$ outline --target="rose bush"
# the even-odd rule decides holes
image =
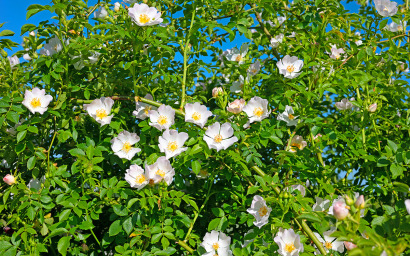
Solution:
[[[24,50],[16,52],[17,44],[6,37],[14,34],[7,29],[0,32],[1,61],[0,66],[0,145],[1,149],[0,221],[3,228],[0,238],[0,255],[259,255],[408,255],[410,238],[409,195],[410,134],[409,87],[409,37],[406,27],[410,15],[408,1],[402,3],[386,0],[365,3],[355,12],[348,11],[338,0],[257,1],[182,0],[142,1],[126,0],[122,3],[54,0],[48,5],[32,4],[27,11],[27,18],[44,11],[52,12],[53,18],[37,24],[26,24],[21,29]]]

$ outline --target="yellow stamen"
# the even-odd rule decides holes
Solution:
[[[162,125],[167,124],[168,121],[166,116],[160,115],[157,122],[158,122],[158,124]]]
[[[223,137],[219,134],[214,137],[214,142],[218,143],[222,143],[221,142],[223,139]]]
[[[293,243],[287,243],[289,244],[285,244],[285,251],[289,253],[293,252],[296,248],[295,247]]]
[[[156,174],[162,177],[163,179],[165,175],[165,172],[163,170],[159,169],[158,169],[155,174]]]
[[[192,118],[196,121],[200,120],[201,118],[201,114],[197,112],[195,112],[192,114]]]
[[[148,115],[150,110],[153,108],[150,106],[146,106],[144,109],[145,116],[146,115]]]
[[[212,246],[214,250],[218,250],[219,248],[219,244],[218,243],[214,243]]]
[[[242,56],[240,55],[238,55],[235,60],[238,62],[242,60]]]
[[[254,109],[253,114],[256,116],[261,117],[262,116],[264,112],[262,108],[260,107],[258,107]]]
[[[289,114],[288,117],[291,121],[292,120],[295,118],[292,114]]]
[[[33,98],[30,103],[33,108],[36,108],[41,106],[41,103],[39,98]]]
[[[144,24],[150,21],[150,17],[149,19],[148,15],[144,14],[140,14],[139,18],[139,22],[143,24]]]
[[[98,109],[96,112],[96,114],[97,118],[102,119],[106,117],[107,117],[107,113],[105,109]]]
[[[264,216],[267,215],[268,210],[266,206],[264,206],[260,208],[258,212],[261,218],[262,217]]]
[[[335,56],[337,61],[338,60],[340,59],[340,54],[336,54]]]
[[[127,142],[123,144],[122,151],[125,151],[127,154],[131,149],[132,148],[130,143],[128,142]]]
[[[167,148],[169,150],[173,152],[178,149],[178,145],[176,141],[172,141],[174,142],[169,142]]]
[[[140,176],[139,174],[136,178],[136,182],[137,184],[141,184],[146,181],[146,177],[142,174]]]
[[[297,143],[293,143],[292,142],[291,147],[296,148],[298,148],[300,150],[304,149],[302,148],[302,144]]]
[[[286,68],[289,73],[290,73],[294,72],[295,68],[293,65],[290,65]]]
[[[332,249],[332,243],[331,243],[327,241],[325,243],[325,247],[328,249]]]

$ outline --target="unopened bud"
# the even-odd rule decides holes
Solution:
[[[29,34],[30,36],[35,37],[35,35],[36,35],[34,31],[31,31]]]
[[[220,87],[217,87],[213,88],[212,92],[212,96],[213,98],[217,98],[219,96],[223,94],[223,89]]]
[[[348,216],[349,212],[348,206],[342,201],[338,201],[334,203],[333,208],[333,213],[334,217],[338,220],[342,220],[346,218]]]
[[[354,200],[350,198],[350,197],[346,195],[345,197],[346,203],[346,204],[350,206],[354,204]]]
[[[121,6],[119,2],[116,2],[114,5],[114,11],[117,12],[119,11]]]
[[[365,202],[364,197],[365,196],[361,195],[356,199],[355,206],[356,208],[360,209],[364,209],[365,207]]]
[[[357,245],[353,244],[355,243],[345,241],[344,244],[346,248],[348,251],[353,249],[357,247]]]
[[[16,181],[14,176],[10,174],[7,174],[3,179],[3,181],[9,185],[13,185]]]
[[[368,108],[368,111],[372,113],[374,113],[377,109],[377,103],[375,103],[371,104]]]
[[[89,248],[84,242],[81,247],[82,247],[82,251],[85,252],[86,252],[90,249]]]

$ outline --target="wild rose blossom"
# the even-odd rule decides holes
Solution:
[[[339,60],[345,52],[343,48],[337,48],[336,45],[332,45],[331,52],[329,54],[330,58],[337,60]]]
[[[108,14],[107,9],[106,11],[105,7],[101,7],[97,9],[94,13],[94,18],[102,19],[106,17]]]
[[[45,93],[45,89],[40,89],[36,87],[35,87],[30,91],[31,90],[26,90],[25,92],[24,99],[22,103],[25,106],[29,109],[31,113],[35,114],[37,112],[41,114],[42,115],[48,108],[48,106],[53,99],[54,98],[50,95],[46,95]]]
[[[146,173],[148,173],[148,177],[147,177],[150,183],[157,184],[164,180],[168,186],[172,183],[173,178],[175,174],[175,172],[170,162],[166,157],[162,156],[157,159],[157,160],[154,164],[150,165],[146,165],[145,170],[146,168]]]
[[[343,201],[339,201],[341,200],[334,202],[332,206],[333,206],[333,213],[334,217],[338,220],[342,220],[346,218],[347,217],[349,213],[349,209],[347,207],[346,203]]]
[[[131,133],[127,131],[122,131],[117,137],[113,138],[110,142],[112,143],[111,147],[114,152],[114,154],[122,158],[130,160],[135,156],[135,154],[141,151],[141,149],[132,147],[132,146],[140,140],[139,136],[135,133]]]
[[[283,113],[279,113],[277,117],[277,121],[278,120],[286,122],[286,125],[289,126],[296,126],[299,120],[297,120],[297,116],[292,115],[294,114],[293,108],[290,106],[286,105],[285,110]]]
[[[296,135],[292,138],[292,139],[289,150],[291,152],[297,152],[297,149],[302,150],[303,150],[303,148],[307,146],[307,142],[305,141],[304,140],[302,136]]]
[[[102,126],[110,123],[113,116],[114,115],[109,115],[111,112],[112,107],[114,103],[114,101],[110,98],[101,97],[100,99],[96,99],[92,102],[89,104],[83,104],[84,108],[92,118],[94,118]]]
[[[279,70],[279,74],[285,75],[284,76],[284,77],[292,79],[299,76],[301,70],[303,66],[304,65],[302,60],[299,60],[296,56],[292,56],[286,55],[285,57],[277,62],[277,66]]]
[[[192,103],[194,104],[187,103],[184,108],[185,108],[185,122],[188,122],[193,123],[203,128],[207,121],[209,117],[213,115],[211,111],[209,111],[205,105],[202,105],[198,102]]]
[[[241,74],[239,77],[239,80],[233,82],[231,88],[230,86],[230,91],[234,93],[241,93],[243,89],[243,84],[244,86],[245,80],[244,78]]]
[[[231,242],[231,238],[224,233],[213,230],[209,233],[206,233],[201,244],[201,246],[205,249],[207,253],[202,255],[205,256],[215,256],[213,255],[225,256],[232,255],[232,253],[229,248]]]
[[[219,96],[223,94],[223,90],[222,87],[216,87],[212,89],[212,96],[213,98],[217,98]]]
[[[9,62],[11,67],[12,68],[17,65],[20,64],[20,61],[18,57],[16,56],[11,56],[13,57],[8,57]]]
[[[188,134],[184,132],[178,133],[178,131],[174,130],[165,130],[163,134],[158,138],[160,151],[165,153],[166,155],[166,159],[176,156],[187,150],[187,147],[183,147],[183,146],[185,142],[188,138]]]
[[[255,63],[251,64],[248,70],[247,69],[247,73],[249,76],[253,76],[259,73],[261,66],[260,62],[258,59]]]
[[[345,241],[344,240],[344,245],[348,251],[353,249],[357,247],[357,245],[351,242]]]
[[[242,44],[241,49],[239,50],[235,47],[226,53],[226,58],[230,61],[234,61],[238,62],[239,65],[243,64],[244,60],[245,57],[248,51],[248,47],[249,48],[247,43],[243,43],[245,44]]]
[[[140,101],[136,101],[136,110],[132,112],[134,116],[139,119],[144,120],[148,117],[149,117],[149,111],[152,110],[156,110],[157,108],[150,105],[146,103],[144,103]],[[153,100],[153,98],[151,94],[148,94],[143,97],[149,100]]]
[[[321,197],[315,197],[316,203],[312,206],[312,210],[315,211],[326,211],[330,206],[330,200],[319,198]]]
[[[130,168],[126,170],[125,179],[130,185],[132,188],[136,188],[139,190],[146,186],[148,183],[148,172],[146,172],[139,166],[134,164],[130,166]]]
[[[261,121],[269,116],[271,112],[268,108],[268,101],[257,96],[256,96],[252,98],[251,99],[243,109],[244,112],[248,115],[250,123],[252,123],[256,121]]]
[[[51,38],[44,46],[44,48],[40,50],[40,54],[47,56],[51,56],[57,53],[63,49],[63,46],[60,40],[56,35],[55,37]]]
[[[230,123],[225,123],[221,126],[219,122],[217,122],[210,126],[209,126],[204,135],[203,140],[207,143],[209,148],[212,149],[212,148],[217,150],[218,151],[223,150],[221,149],[226,149],[238,141],[238,139],[234,134],[233,128],[232,128]]]
[[[146,4],[144,3],[140,3],[142,4],[135,4],[132,8],[128,8],[128,13],[131,18],[133,22],[139,26],[150,26],[159,24],[163,22],[163,20],[161,17],[161,12],[160,12],[154,7],[150,7]]]
[[[327,231],[323,232],[323,239],[321,235],[315,232],[313,232],[314,234],[323,245],[325,250],[327,253],[331,250],[338,251],[339,253],[343,253],[344,251],[344,244],[343,242],[338,240],[334,237],[331,237],[331,235],[335,230],[335,228],[334,228]],[[314,253],[317,254],[319,253]]]
[[[259,195],[255,195],[252,201],[251,207],[247,209],[247,212],[253,215],[256,220],[252,223],[259,228],[260,228],[266,224],[267,224],[269,220],[269,216],[272,209],[271,208],[267,206],[266,201],[260,196]]]
[[[246,103],[244,99],[237,99],[230,103],[228,103],[227,111],[232,113],[234,114],[238,114],[242,112],[243,108],[244,107]]]
[[[374,0],[374,3],[377,11],[380,15],[384,17],[388,17],[392,16],[396,14],[398,10],[396,2],[387,0]]]
[[[278,253],[283,256],[295,256],[304,251],[303,243],[301,243],[299,235],[295,233],[293,229],[285,229],[280,228],[274,239],[275,243],[279,246]]]
[[[405,202],[405,206],[408,213],[409,215],[410,213],[410,199],[406,199]]]
[[[278,35],[272,38],[271,37],[270,43],[270,45],[272,48],[276,48],[282,43],[284,36],[282,33]]]
[[[149,125],[154,127],[161,131],[165,129],[169,129],[174,123],[175,115],[175,110],[171,107],[167,105],[162,104],[158,109],[159,110],[152,110],[148,111],[148,113],[150,120]]]

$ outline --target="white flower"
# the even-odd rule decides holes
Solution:
[[[256,220],[252,223],[259,228],[263,226],[268,223],[270,213],[272,209],[269,207],[267,207],[266,201],[260,196],[259,195],[255,195],[251,204],[251,207],[247,209],[247,212],[253,215]]]
[[[282,43],[284,36],[282,33],[278,35],[272,38],[271,38],[270,42],[270,46],[273,48],[275,48],[279,46]]]
[[[287,191],[290,191],[290,193],[294,192],[295,190],[299,190],[301,195],[303,196],[301,197],[304,197],[306,193],[306,188],[302,185],[298,184],[294,184],[296,185],[293,185],[289,187],[286,188]]]
[[[94,18],[98,18],[101,19],[105,18],[108,14],[107,9],[106,11],[105,7],[101,7],[97,9],[94,13]]]
[[[292,56],[286,55],[285,57],[278,62],[277,61],[277,66],[279,70],[279,73],[284,75],[284,77],[292,79],[300,75],[300,72],[303,66],[303,61],[298,59],[296,56]]]
[[[175,110],[171,107],[167,105],[162,104],[158,109],[159,110],[149,110],[148,113],[150,120],[149,125],[154,127],[161,131],[164,129],[169,129],[170,126],[174,124],[174,122]]]
[[[136,101],[136,110],[132,112],[134,116],[139,119],[144,120],[148,117],[149,117],[149,111],[152,110],[156,110],[157,108],[145,103],[144,103],[140,101]],[[153,100],[153,98],[151,94],[148,94],[143,97],[149,100]]]
[[[227,111],[232,113],[234,114],[238,114],[242,112],[243,108],[244,107],[246,103],[244,99],[235,99],[233,102],[229,103],[228,104]]]
[[[138,0],[124,0],[125,3],[132,4],[138,2]]]
[[[406,199],[405,202],[406,209],[409,215],[410,213],[410,199]]]
[[[237,81],[233,82],[231,88],[230,86],[230,91],[235,93],[239,93],[242,92],[244,83],[245,81],[244,77],[241,75],[240,74],[239,81]]]
[[[247,71],[247,73],[251,76],[253,76],[259,73],[261,66],[260,62],[259,61],[258,59],[255,63],[251,64]]]
[[[126,170],[125,179],[130,185],[132,188],[136,188],[139,190],[146,186],[148,183],[148,178],[147,180],[148,175],[140,166],[133,164],[135,165],[131,165],[129,169]]]
[[[46,179],[45,176],[43,176],[39,179],[41,180],[35,179],[31,179],[27,185],[27,186],[29,189],[33,189],[37,191],[39,191],[41,188],[41,184],[43,184],[44,183]]]
[[[398,10],[396,2],[387,0],[374,0],[375,6],[377,11],[380,15],[384,17],[388,17],[392,16],[396,14]]]
[[[330,57],[331,58],[337,60],[339,60],[342,56],[343,52],[344,53],[346,52],[342,49],[344,48],[337,48],[336,45],[332,45],[331,51],[332,52],[328,53]]]
[[[207,121],[209,117],[213,115],[212,112],[207,109],[207,107],[197,102],[196,102],[192,104],[188,103],[185,106],[185,121],[193,123],[203,128]]]
[[[165,156],[160,156],[157,160],[153,165],[146,165],[146,170],[148,174],[148,180],[152,183],[157,184],[164,180],[168,186],[172,183],[173,178],[175,174],[175,172],[170,162]]]
[[[10,65],[12,68],[16,65],[20,64],[20,61],[18,57],[16,56],[11,56],[13,57],[8,57],[8,58]]]
[[[358,39],[359,37],[359,39],[355,41],[355,44],[358,46],[362,45],[363,41],[362,43],[361,37],[361,33],[359,32],[355,32],[354,36],[355,35]]]
[[[221,87],[214,87],[212,90],[212,96],[213,98],[217,98],[219,96],[223,94],[223,88]]]
[[[222,149],[226,149],[238,141],[237,137],[233,135],[234,132],[232,127],[230,123],[225,123],[221,126],[219,122],[217,122],[210,126],[209,126],[204,135],[203,140],[207,143],[209,148],[212,149],[212,148],[217,150],[218,152]]]
[[[88,114],[96,120],[102,126],[110,123],[113,116],[114,115],[109,115],[111,111],[114,101],[110,98],[101,97],[100,99],[96,99],[89,104],[84,104],[84,108],[88,113]]]
[[[88,57],[89,60],[91,64],[95,64],[98,60],[100,55],[101,55],[101,53],[94,51],[90,54],[92,55]]]
[[[77,70],[81,70],[84,66],[84,60],[82,59],[82,55],[75,56],[70,54],[68,55],[73,59],[71,60],[77,61],[73,63],[74,68]]]
[[[279,23],[279,25],[282,25],[286,20],[286,16],[279,16],[277,19]]]
[[[139,26],[149,26],[156,25],[162,23],[163,19],[159,17],[161,17],[161,12],[160,12],[154,7],[150,7],[146,4],[144,3],[140,3],[142,4],[136,4],[131,8],[128,9],[128,13],[131,18],[135,24],[136,23]]]
[[[293,108],[290,106],[286,105],[285,110],[283,113],[279,113],[277,117],[277,119],[282,121],[286,122],[287,126],[296,126],[299,120],[297,120],[297,116],[292,115],[294,114]]]
[[[394,32],[405,31],[407,24],[407,22],[405,21],[400,21],[400,23],[398,24],[394,22],[391,22],[391,23],[387,25],[386,29],[392,32]]]
[[[33,60],[32,59],[28,53],[26,53],[23,55],[23,59],[27,61]],[[26,50],[27,52],[27,49]]]
[[[235,47],[232,49],[226,52],[226,58],[230,61],[235,61],[239,63],[237,64],[242,64],[244,61],[244,59],[248,51],[248,44],[244,43],[243,43],[240,50],[239,50]]]
[[[327,253],[331,250],[338,251],[339,253],[343,253],[344,251],[344,245],[343,241],[340,241],[335,238],[330,236],[335,230],[335,228],[327,231],[323,232],[323,238],[318,233],[314,232],[313,232],[318,239],[323,245]],[[314,253],[317,254],[319,253]]]
[[[316,201],[316,203],[312,206],[312,210],[315,211],[323,211],[327,210],[330,206],[330,200],[319,198],[321,197],[315,197]]]
[[[303,150],[303,148],[307,146],[307,142],[305,141],[304,140],[302,136],[297,135],[292,138],[292,139],[289,150],[291,152],[297,152],[296,148],[300,149],[298,150]]]
[[[132,147],[132,146],[140,140],[139,136],[135,133],[131,133],[127,131],[122,131],[117,137],[113,138],[110,142],[112,143],[111,147],[114,152],[114,154],[121,158],[124,158],[130,160],[134,157],[135,154],[141,151],[141,149]]]
[[[48,108],[48,106],[53,99],[54,98],[50,95],[46,95],[45,93],[45,89],[40,89],[36,87],[31,90],[33,91],[26,90],[24,99],[22,103],[25,106],[30,110],[30,112],[34,114],[36,112],[40,113],[42,115]]]
[[[213,230],[209,233],[206,233],[201,244],[201,246],[205,249],[207,253],[203,255],[212,256],[216,255],[221,256],[225,256],[232,255],[232,253],[229,248],[231,240],[231,238],[222,232],[218,232],[218,231]]]
[[[339,110],[347,110],[352,109],[353,105],[349,100],[350,99],[344,98],[346,99],[342,99],[341,102],[336,102],[335,105]]]
[[[271,112],[270,109],[268,112],[268,101],[257,96],[256,96],[252,98],[251,99],[243,109],[244,112],[248,115],[250,123],[252,123],[256,121],[260,121],[269,116]]]
[[[336,219],[341,220],[345,218],[346,218],[349,213],[349,209],[346,208],[346,204],[345,200],[342,196],[338,196],[338,198],[334,200],[333,199],[332,205],[329,209],[328,214],[335,216]]]
[[[40,50],[40,54],[47,56],[51,56],[58,52],[62,50],[63,46],[61,42],[58,38],[57,36],[56,36],[51,39],[50,39],[48,43],[44,45],[44,48]]]
[[[304,251],[304,249],[303,245],[300,240],[300,236],[299,235],[295,233],[293,229],[288,229],[282,230],[284,229],[280,228],[274,240],[279,247],[278,251],[277,251],[280,255],[285,256],[295,256]]]
[[[187,147],[183,147],[183,146],[185,142],[188,138],[188,134],[184,132],[179,133],[175,130],[165,130],[163,134],[159,137],[158,142],[159,140],[159,147],[161,152],[165,152],[166,156],[166,159],[176,156],[183,152],[187,150]]]
[[[114,5],[114,11],[117,12],[120,10],[121,6],[119,2],[116,2]]]
[[[380,255],[381,256],[388,256],[387,252],[384,250],[383,251]]]

